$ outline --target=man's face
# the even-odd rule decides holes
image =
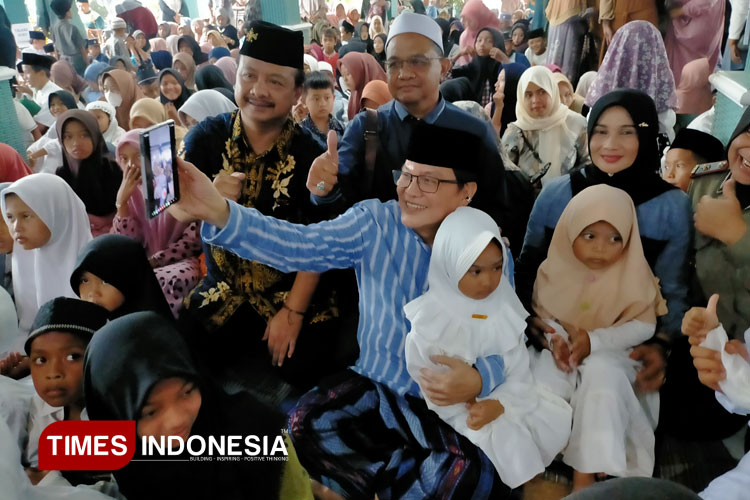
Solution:
[[[296,69],[266,62],[243,55],[240,60],[240,66],[237,73],[237,81],[235,85],[235,99],[243,114],[243,118],[258,122],[265,122],[282,120],[290,113],[293,105],[298,101],[302,91],[302,87],[297,87],[295,83]]]
[[[43,71],[35,72],[30,65],[22,65],[24,75],[29,85],[33,88],[38,90],[42,88],[46,82],[45,74]]]
[[[45,40],[43,40],[33,39],[32,41],[31,39],[32,46],[34,49],[39,50],[43,49],[43,48],[45,44]]]
[[[344,27],[342,26],[340,27],[341,39],[344,41],[349,41],[352,37],[353,34],[346,31]]]
[[[388,75],[388,81],[389,89],[394,98],[405,105],[437,100],[441,75],[448,71],[449,62],[445,59],[438,59],[438,55],[433,42],[426,37],[415,33],[404,33],[394,37],[387,46],[386,53],[388,62],[400,65],[400,69],[389,66]]]

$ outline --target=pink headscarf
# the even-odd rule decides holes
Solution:
[[[315,57],[318,61],[322,61],[324,60],[324,56],[322,48],[317,44],[316,43],[312,43],[308,46],[309,48],[309,53]]]
[[[149,40],[149,43],[151,47],[151,51],[159,51],[164,50],[164,51],[168,50],[167,48],[166,41],[165,39],[157,37],[156,37]]]
[[[66,60],[62,60],[54,63],[51,68],[50,73],[51,80],[63,89],[71,89],[77,94],[79,94],[89,85],[81,76],[77,74],[70,62]]]
[[[7,144],[0,143],[0,182],[13,182],[32,173],[32,172],[17,151]]]
[[[710,109],[713,105],[713,97],[711,92],[711,88],[708,78],[710,74],[709,60],[705,57],[691,61],[682,68],[682,74],[678,88],[676,89],[677,99],[677,113],[682,114],[700,114]]]
[[[353,119],[356,114],[361,110],[361,99],[364,88],[368,83],[374,80],[378,80],[387,81],[386,74],[375,58],[371,54],[356,52],[349,52],[342,58],[338,60],[338,68],[340,73],[343,65],[352,76],[354,81],[354,88],[351,89],[351,94],[349,98],[348,113],[349,120]]]
[[[464,6],[461,12],[461,17],[464,30],[459,39],[459,45],[461,49],[474,46],[478,32],[487,27],[491,28],[500,29],[500,21],[481,0],[469,0]],[[456,65],[464,65],[471,61],[471,57],[467,56],[463,56],[456,61]],[[474,24],[473,29],[469,29],[468,21]]]
[[[200,44],[201,51],[207,54],[210,52],[213,47],[211,44],[206,42],[207,43]]]
[[[220,69],[228,81],[234,86],[236,79],[236,74],[238,66],[236,61],[231,57],[223,57],[215,62],[214,65]]]
[[[152,255],[167,248],[172,243],[180,238],[190,223],[183,223],[178,221],[165,211],[153,219],[149,219],[145,210],[145,202],[140,189],[135,189],[128,201],[128,209],[130,214],[143,229],[145,246],[148,255]],[[119,155],[122,147],[127,144],[140,149],[140,134],[144,129],[133,129],[122,136],[116,150],[116,156],[119,161]]]

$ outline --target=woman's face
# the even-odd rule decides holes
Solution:
[[[524,105],[528,113],[534,118],[542,118],[548,116],[551,110],[551,96],[543,89],[530,81],[524,93]]]
[[[635,125],[629,113],[622,106],[612,106],[602,113],[597,123],[593,129],[589,144],[591,159],[594,165],[602,171],[609,174],[614,174],[630,167],[636,160],[639,149],[639,141]]]
[[[186,82],[188,78],[188,71],[186,66],[182,62],[178,60],[179,61],[175,61],[173,65],[173,69],[177,71],[182,77]]]
[[[151,436],[156,438],[172,436],[180,437],[185,442],[190,435],[192,427],[199,414],[202,401],[200,390],[196,384],[179,377],[171,377],[162,380],[155,384],[150,391],[138,418],[136,431],[140,437]]]
[[[379,54],[384,52],[384,45],[383,41],[381,37],[375,37],[373,41],[373,45],[375,52]]]
[[[561,103],[569,108],[573,101],[573,92],[569,86],[563,82],[559,82],[558,85]]]
[[[76,160],[83,160],[91,156],[94,149],[93,140],[89,132],[83,124],[79,121],[74,119],[70,119],[64,125],[62,133],[62,140],[64,148],[69,155]]]
[[[50,100],[49,109],[52,116],[56,118],[63,113],[68,109],[67,107],[59,97],[53,96]]]
[[[118,69],[126,71],[128,71],[128,69],[124,61],[120,60],[116,60],[115,63],[115,68]]]
[[[196,120],[189,115],[183,112],[180,112],[179,115],[180,116],[180,120],[185,128],[190,129],[198,123]]]
[[[142,50],[145,46],[147,41],[145,35],[141,34],[137,34],[139,35],[136,38],[136,47]]]
[[[109,127],[110,119],[109,115],[105,112],[99,109],[90,110],[96,118],[99,130],[102,134],[106,132]]]
[[[192,58],[193,52],[191,48],[187,43],[183,42],[179,44],[178,50],[179,52],[189,54]]]
[[[512,36],[513,46],[516,47],[522,45],[525,39],[525,33],[522,28],[517,28],[513,31]]]
[[[480,57],[485,57],[489,56],[490,51],[494,45],[494,39],[489,31],[482,31],[478,36],[475,43],[475,47],[476,55]]]
[[[744,185],[750,185],[750,128],[737,136],[730,145],[728,152],[728,160],[732,178],[737,182]]]
[[[137,116],[131,119],[131,129],[137,128],[146,129],[156,124],[147,118],[142,116]]]
[[[125,302],[125,298],[119,289],[92,273],[86,271],[81,274],[79,281],[79,295],[82,300],[96,304],[106,309],[110,312],[114,311],[121,307]]]
[[[504,92],[505,88],[505,71],[504,69],[499,73],[495,86],[495,91],[498,92]]]
[[[108,92],[119,93],[120,89],[115,79],[108,75],[103,78],[101,89],[104,93]]]
[[[163,96],[167,99],[171,101],[178,99],[181,93],[182,89],[181,85],[173,75],[165,74],[162,78],[160,82],[160,91]]]
[[[360,37],[362,41],[367,41],[369,38],[369,33],[368,28],[366,25],[362,25],[360,29]]]
[[[353,91],[356,87],[353,76],[343,63],[340,67],[341,77],[349,90]]]

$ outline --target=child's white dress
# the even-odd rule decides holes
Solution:
[[[656,325],[634,320],[618,326],[590,331],[591,352],[576,370],[569,374],[558,369],[549,350],[537,351],[530,347],[532,371],[537,383],[570,402],[573,409],[573,427],[568,445],[562,460],[579,472],[590,473],[602,472],[617,477],[652,476],[655,461],[654,450],[654,429],[658,418],[659,404],[658,393],[643,394],[637,392],[634,383],[640,363],[629,358],[631,348],[651,338]],[[545,320],[567,341],[569,336],[561,325],[551,320]],[[552,335],[547,334],[550,344]]]
[[[510,252],[505,250],[504,274],[497,289],[484,300],[473,300],[460,294],[455,284],[492,239],[501,240],[497,227],[487,215],[471,208],[459,208],[444,221],[436,238],[430,264],[428,292],[405,306],[406,315],[412,326],[405,343],[407,369],[414,380],[420,381],[420,370],[424,368],[440,371],[446,367],[433,363],[429,358],[434,355],[444,355],[461,359],[472,366],[479,357],[498,355],[503,357],[505,380],[486,397],[477,397],[477,401],[494,398],[504,406],[504,413],[477,431],[469,429],[466,422],[469,413],[464,403],[438,407],[425,397],[426,403],[443,420],[478,446],[491,460],[503,482],[511,488],[521,485],[543,471],[568,442],[572,415],[571,407],[561,398],[535,384],[531,374],[524,334],[526,313],[510,284]],[[451,283],[445,283],[445,273],[441,276],[440,267],[450,267]],[[444,228],[449,231],[451,243],[440,236]],[[477,221],[477,213],[484,215]]]

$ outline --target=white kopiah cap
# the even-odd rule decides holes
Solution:
[[[443,51],[442,36],[442,31],[440,27],[431,17],[421,14],[407,12],[403,12],[397,16],[390,28],[386,43],[386,47],[395,36],[406,33],[415,33],[426,37],[432,41]]]

